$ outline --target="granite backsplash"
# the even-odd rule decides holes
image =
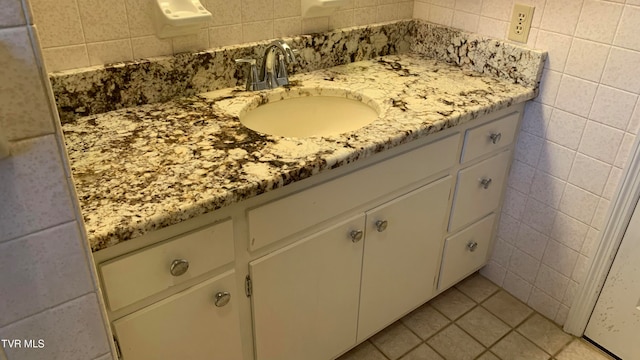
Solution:
[[[415,52],[429,58],[460,66],[475,71],[493,75],[536,90],[546,53],[491,38],[417,20],[403,20],[360,27],[355,27],[285,39],[294,48],[299,50],[297,64],[292,64],[290,73],[303,73],[381,56]],[[62,123],[70,123],[81,117],[144,104],[163,102],[186,96],[244,84],[249,66],[238,66],[234,60],[240,58],[261,59],[268,41],[263,41],[196,52],[59,72],[49,74]]]

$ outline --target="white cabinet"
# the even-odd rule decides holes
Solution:
[[[465,134],[461,159],[463,168],[458,171],[455,193],[448,227],[449,235],[445,241],[438,283],[438,291],[445,290],[486,264],[489,258],[500,207],[504,191],[513,150],[513,144],[521,113],[516,111],[492,121],[467,130]]]
[[[455,284],[456,282],[472,273],[485,264],[488,259],[496,215],[492,214],[454,235],[446,238],[438,287],[440,289],[445,289]]]
[[[234,271],[229,271],[216,277],[133,313],[113,322],[114,334],[117,338],[123,360],[178,359],[201,360],[242,360],[242,355],[237,304],[237,298],[244,295],[236,291]]]
[[[434,292],[452,181],[450,175],[442,179],[421,187],[371,210],[276,251],[250,263],[256,354],[258,360],[290,360],[308,359],[327,360],[335,357],[429,299]]]
[[[486,154],[493,152],[512,144],[515,137],[521,112],[515,111],[498,119],[470,129],[466,131],[461,159],[462,164],[478,158]]]
[[[448,176],[442,179],[413,191],[367,212],[367,222],[364,253],[358,328],[358,342],[362,341],[383,328],[401,316],[425,302],[433,296],[444,232],[452,179]]]
[[[233,228],[231,220],[227,220],[177,237],[134,253],[125,255],[104,263],[99,266],[106,298],[110,310],[115,311],[138,301],[209,272],[220,266],[233,262],[234,258]]]
[[[252,297],[256,358],[262,360],[329,360],[356,344],[356,332],[363,243],[364,215],[358,215],[250,263],[250,271],[253,287]]]
[[[451,232],[456,231],[491,212],[499,206],[507,175],[507,171],[511,157],[511,152],[505,151],[477,164],[464,169],[459,172],[449,229]]]

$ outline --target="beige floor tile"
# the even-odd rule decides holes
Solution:
[[[580,339],[576,339],[558,354],[556,357],[557,360],[611,360],[612,358],[606,355],[593,346]]]
[[[500,360],[496,355],[490,352],[487,352],[485,353],[476,360]]]
[[[394,360],[399,358],[421,342],[421,340],[399,321],[382,330],[371,338],[371,342],[386,355],[389,359]]]
[[[512,327],[516,327],[534,311],[526,305],[504,291],[500,291],[491,297],[481,305]]]
[[[355,348],[351,350],[336,360],[387,360],[384,355],[373,346],[369,341],[366,341],[361,344]]]
[[[504,360],[546,360],[550,359],[550,355],[546,353],[521,335],[516,332],[512,332],[491,348],[491,351]]]
[[[462,292],[473,300],[479,303],[485,300],[500,289],[493,283],[478,273],[475,273],[456,285],[456,288]]]
[[[431,305],[451,320],[455,320],[476,305],[474,301],[455,288],[451,288],[430,301],[429,304]]]
[[[538,314],[535,314],[518,327],[517,331],[531,341],[540,347],[548,353],[552,354],[556,353],[573,339],[571,335],[564,333],[557,325]]]
[[[447,360],[473,360],[486,349],[483,346],[467,334],[454,324],[453,324],[448,327],[428,340],[428,344]]]
[[[456,321],[456,324],[463,329],[486,347],[490,347],[492,345],[511,330],[511,328],[495,316],[482,307],[477,307]]]
[[[404,317],[401,321],[410,329],[424,340],[427,339],[450,323],[450,320],[448,319],[436,310],[430,304],[425,304]]]
[[[425,344],[422,344],[404,356],[401,360],[445,360],[441,356],[436,353],[432,348]]]

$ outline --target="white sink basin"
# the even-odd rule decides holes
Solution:
[[[255,131],[271,135],[291,137],[328,136],[353,131],[369,124],[378,118],[378,110],[362,101],[348,98],[344,96],[336,96],[332,94],[312,94],[305,92],[301,94],[287,94],[285,98],[273,100],[266,104],[255,107],[250,105],[241,112],[239,117],[242,124]],[[349,97],[355,97],[351,93]]]

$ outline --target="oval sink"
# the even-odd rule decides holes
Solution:
[[[266,134],[289,137],[330,136],[356,130],[372,122],[378,118],[378,111],[372,107],[361,101],[347,98],[343,96],[323,95],[301,95],[287,94],[293,97],[275,100],[251,109],[251,105],[240,113],[240,119],[241,123],[252,130]]]

